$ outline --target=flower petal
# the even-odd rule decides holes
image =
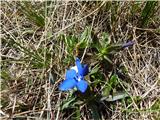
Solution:
[[[80,80],[77,84],[77,89],[79,90],[83,93],[87,90],[88,84],[85,80]]]
[[[66,79],[74,79],[72,78],[76,77],[76,71],[73,69],[69,69],[71,70],[67,70],[66,75]]]
[[[123,48],[130,47],[128,46],[133,46],[134,45],[134,41],[130,41],[128,42],[123,44],[122,47]]]
[[[78,58],[76,58],[76,65],[78,69],[78,73],[79,75],[83,75],[83,70],[82,66],[80,62],[80,59]]]
[[[83,76],[87,75],[89,71],[88,66],[86,63],[83,67]]]
[[[76,82],[77,83],[75,79],[67,79],[65,80],[60,84],[59,89],[63,91],[65,91],[71,89],[76,86]]]

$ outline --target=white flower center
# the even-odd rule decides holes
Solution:
[[[78,73],[78,69],[77,66],[74,66],[70,68],[76,71],[76,73]]]
[[[79,75],[79,77],[77,74],[77,81],[81,81],[83,78],[84,77]],[[74,70],[75,70],[78,75],[78,70],[77,66],[73,66],[73,67],[70,68]]]
[[[78,76],[77,80],[80,81],[83,79],[83,76]]]
[[[81,77],[77,77],[79,78],[76,80],[81,81]]]

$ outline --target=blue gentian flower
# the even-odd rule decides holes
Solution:
[[[85,82],[84,76],[88,74],[89,70],[88,69],[88,65],[84,64],[86,65],[84,65],[80,63],[80,59],[78,58],[76,58],[76,66],[72,67],[69,71],[68,69],[66,73],[65,79],[60,85],[59,89],[63,91],[66,91],[75,87],[80,91],[83,93],[87,90],[88,84],[86,80]]]
[[[130,41],[128,42],[123,44],[122,47],[122,48],[126,48],[130,46],[133,46],[134,42],[135,41]]]

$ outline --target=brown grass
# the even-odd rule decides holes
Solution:
[[[68,97],[70,93],[63,93],[58,90],[59,82],[64,78],[66,66],[62,64],[63,59],[66,53],[66,47],[62,41],[56,41],[58,36],[61,34],[71,34],[80,35],[86,26],[90,26],[97,37],[99,37],[102,32],[109,32],[112,43],[123,43],[129,39],[135,41],[133,48],[126,49],[117,55],[122,63],[127,68],[131,81],[127,90],[132,99],[130,103],[117,101],[113,103],[116,107],[108,112],[106,116],[102,114],[102,119],[140,119],[138,120],[147,119],[159,119],[160,113],[160,53],[160,34],[159,30],[160,23],[157,17],[160,12],[159,8],[157,6],[154,16],[146,27],[140,27],[140,14],[144,6],[145,2],[140,2],[138,7],[133,8],[133,6],[137,4],[136,2],[83,2],[78,1],[66,2],[53,2],[49,3],[41,2],[29,2],[37,13],[41,13],[46,16],[45,21],[45,26],[41,28],[36,25],[32,20],[28,19],[24,13],[20,11],[19,2],[2,1],[1,4],[1,74],[3,74],[1,82],[1,106],[0,115],[2,119],[16,118],[19,119],[51,119],[55,120],[68,119],[75,113],[64,112],[59,109],[63,99]],[[80,119],[84,120],[91,119],[90,114],[90,110],[85,105],[80,107],[81,114]],[[47,63],[47,66],[39,67],[41,65],[35,61],[36,59],[42,59],[42,63]],[[54,80],[54,84],[49,83],[51,78]],[[49,60],[47,50],[49,50],[50,55]],[[47,4],[48,11],[44,10]],[[23,47],[21,47],[14,43],[18,43]],[[30,53],[26,53],[26,49],[30,51]],[[115,8],[116,13],[112,12]],[[44,54],[40,51],[43,50]],[[112,11],[110,8],[112,5]]]

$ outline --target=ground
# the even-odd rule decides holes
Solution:
[[[1,1],[1,90],[1,107],[0,114],[2,119],[43,119],[64,120],[73,119],[88,120],[92,119],[96,120],[100,119],[104,120],[109,119],[141,119],[149,120],[160,119],[160,42],[160,5],[158,1],[149,1],[145,2],[135,1],[130,2],[106,1],[90,1],[86,2],[76,1],[20,1]],[[65,78],[66,71],[75,65],[75,61],[76,57],[80,58],[83,64],[88,64],[89,68],[89,73],[84,77],[88,84],[88,90],[83,94],[75,88],[67,91],[60,91],[59,86]],[[130,41],[134,42],[133,45],[123,48],[122,46]]]

